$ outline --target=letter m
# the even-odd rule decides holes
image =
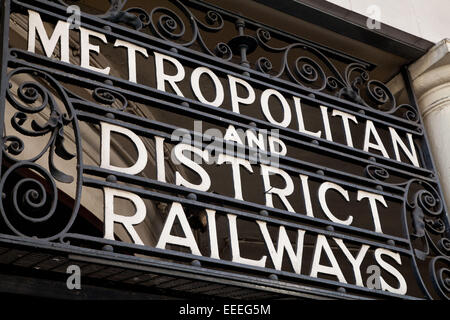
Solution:
[[[69,23],[62,21],[58,21],[50,38],[48,36],[39,13],[28,9],[29,16],[28,47],[28,51],[34,53],[36,44],[36,31],[39,36],[43,49],[47,57],[51,57],[55,49],[58,42],[60,41],[60,51],[61,61],[69,63]]]

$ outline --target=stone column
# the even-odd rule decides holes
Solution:
[[[413,86],[418,102],[419,107],[424,123],[425,129],[428,135],[430,146],[440,179],[445,199],[448,207],[450,208],[450,39],[444,39],[431,48],[428,53],[411,65],[409,69],[413,82]],[[391,84],[396,87],[394,78]]]

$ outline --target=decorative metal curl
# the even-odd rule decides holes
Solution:
[[[326,88],[335,90],[344,87],[345,80],[337,69],[325,55],[317,49],[305,42],[294,43],[283,47],[274,47],[267,43],[272,39],[270,31],[259,27],[256,31],[256,39],[260,47],[269,52],[276,53],[283,53],[282,63],[279,72],[275,77],[280,77],[286,73],[290,80],[302,86],[307,87],[316,91],[321,91]],[[318,58],[317,61],[307,56],[296,56],[294,72],[293,73],[289,65],[288,58],[290,54],[294,49],[300,49],[308,52]],[[330,71],[332,75],[328,76],[318,61],[322,62]],[[258,64],[257,65],[257,69],[264,72]],[[315,83],[314,87],[311,85]]]
[[[435,290],[442,299],[450,300],[450,258],[446,257],[434,257],[430,262],[429,267],[429,271],[431,275],[433,284]],[[439,264],[442,266],[438,267],[438,265]]]
[[[115,103],[118,103],[119,105],[118,109],[122,111],[123,111],[127,108],[128,104],[128,100],[121,94],[115,91],[104,88],[96,88],[93,92],[92,94],[94,98],[97,102],[111,106]]]
[[[17,235],[27,237],[37,237],[48,241],[56,239],[69,230],[76,218],[80,204],[81,190],[82,185],[81,178],[82,158],[79,127],[71,101],[73,93],[62,87],[58,81],[46,72],[28,67],[16,67],[6,76],[10,84],[6,91],[7,104],[8,108],[17,110],[10,119],[13,129],[24,136],[35,137],[49,137],[42,149],[35,155],[28,157],[23,155],[26,145],[22,139],[7,131],[12,131],[9,127],[2,138],[2,150],[5,157],[12,165],[3,174],[0,181],[0,191],[2,195],[0,202],[0,213],[11,232]],[[70,215],[67,211],[67,207],[62,210],[62,205],[58,198],[57,182],[72,183],[70,187],[74,201]],[[76,158],[76,178],[61,171],[54,166],[54,158],[55,154],[64,160],[70,160]],[[65,129],[70,125],[75,137],[76,154],[69,153],[64,144]],[[45,112],[48,116],[47,122],[41,124],[34,120],[29,120],[29,116]],[[25,75],[33,78],[29,81],[23,82],[15,89],[11,84]],[[46,168],[36,162],[46,154],[48,164]]]
[[[49,83],[51,87],[56,89],[60,97],[66,104],[66,108],[67,112],[62,112],[55,100],[52,93],[41,84],[36,81],[33,82],[29,81],[22,83],[17,90],[17,95],[20,100],[17,100],[10,87],[6,95],[7,99],[14,108],[18,110],[11,119],[11,123],[13,127],[17,132],[26,136],[36,137],[50,134],[50,138],[42,150],[35,156],[27,160],[34,162],[40,158],[49,150],[48,162],[50,171],[53,177],[57,180],[64,183],[70,183],[74,180],[72,176],[68,175],[56,168],[54,161],[54,155],[55,153],[64,160],[70,160],[74,158],[75,154],[70,153],[66,148],[64,144],[64,127],[70,124],[73,120],[73,112],[66,95],[63,90],[55,80],[45,72],[28,68],[17,68],[8,74],[9,82],[15,76],[22,74],[31,74],[35,77],[40,78]],[[23,141],[19,138],[11,135],[3,138],[3,143],[10,143],[8,147],[3,146],[7,158],[14,162],[17,160],[10,155],[16,156],[22,153],[23,149]],[[28,119],[28,114],[35,114],[44,110],[47,106],[50,110],[50,116],[46,123],[42,125],[33,120],[31,122],[31,130],[24,126]],[[40,104],[36,107],[31,106],[36,103]],[[23,104],[24,101],[27,105]]]
[[[271,40],[271,35],[269,31],[261,28],[258,28],[256,32],[256,37],[260,45],[261,46],[265,49],[272,52],[278,52],[283,50],[281,49],[276,48],[265,44]]]
[[[438,192],[431,184],[420,180],[412,180],[407,187],[408,192],[406,202],[407,206],[412,209],[412,218],[414,230],[413,236],[416,238],[421,238],[427,236],[426,226],[428,223],[428,226],[433,225],[433,222],[425,223],[425,216],[433,217],[432,222],[441,215],[443,211],[443,204]],[[411,199],[407,198],[410,197],[409,192],[414,184],[418,184],[421,188],[413,194]],[[424,258],[424,254],[428,254],[428,244],[426,244],[426,250],[421,252],[416,250],[416,252],[420,258]]]
[[[231,60],[231,59],[233,55],[231,48],[226,44],[222,42],[219,42],[216,46],[214,50],[214,55],[225,60]]]
[[[414,259],[415,271],[423,291],[429,298],[433,297],[430,287],[424,279],[431,277],[432,286],[437,294],[444,299],[449,299],[450,277],[450,269],[447,267],[442,268],[442,263],[449,265],[450,259],[450,253],[449,224],[439,192],[429,183],[422,180],[414,179],[408,183],[406,188],[405,203],[404,209],[406,215],[411,209],[411,223],[414,230],[408,231],[410,241],[414,255]],[[427,258],[432,260],[429,263],[429,275],[422,274],[420,266],[426,264]],[[406,230],[410,229],[407,225]]]
[[[273,66],[270,60],[264,57],[262,57],[258,59],[257,64],[257,70],[258,70],[264,73],[269,73],[273,68]]]
[[[275,78],[285,75],[294,83],[318,92],[324,91],[345,100],[417,123],[419,119],[417,110],[410,105],[404,104],[397,107],[395,97],[386,85],[376,80],[371,80],[366,65],[358,62],[350,62],[342,72],[330,59],[327,51],[314,44],[302,39],[287,39],[276,32],[250,21],[242,20],[246,29],[256,29],[255,37],[242,34],[241,37],[255,39],[255,45],[268,52],[279,53],[282,57],[279,71],[274,71],[272,63],[265,57],[257,57],[254,62],[256,70],[266,74],[270,72]],[[137,30],[149,27],[150,32],[155,36],[169,42],[173,42],[176,46],[189,47],[197,44],[204,53],[229,61],[233,58],[233,49],[225,42],[220,42],[210,48],[203,38],[202,32],[215,33],[225,30],[225,19],[235,22],[236,16],[203,7],[205,16],[201,18],[194,14],[188,4],[179,0],[169,0],[179,11],[175,11],[167,7],[155,7],[149,12],[141,8],[136,7],[124,9],[127,0],[109,0],[110,6],[106,13],[96,16],[115,23],[123,23]],[[288,55],[294,49],[301,49],[313,55],[313,58],[302,56],[296,57],[295,66],[288,66]],[[271,41],[276,38],[288,44],[283,46],[272,46]],[[65,0],[53,0],[66,6]],[[241,55],[236,50],[234,54]]]
[[[385,169],[381,167],[373,165],[368,165],[365,169],[365,175],[370,178],[374,180],[383,182],[388,179],[389,179],[390,175],[388,171]]]
[[[188,19],[191,28],[192,38],[181,41],[186,34],[187,27],[180,16],[172,10],[164,7],[157,7],[152,10],[149,15],[149,25],[151,30],[154,35],[164,40],[173,42],[184,47],[189,47],[197,42],[204,52],[228,61],[232,59],[233,53],[230,47],[226,44],[222,42],[217,43],[213,50],[208,47],[203,39],[200,29],[209,32],[217,32],[223,29],[224,25],[224,21],[222,15],[215,11],[210,10],[206,12],[205,23],[196,16],[180,1],[173,1],[176,7],[178,7]],[[154,22],[156,14],[161,14],[157,23]]]
[[[440,198],[436,190],[433,188],[434,189],[426,190],[422,190],[417,192],[416,197],[418,205],[424,210],[426,214],[434,216],[438,216],[441,215],[443,208],[442,200]]]
[[[328,91],[334,92],[338,90],[339,88],[343,88],[345,87],[344,83],[340,80],[333,76],[328,76],[327,79],[327,85],[326,87]]]
[[[157,7],[152,10],[150,14],[150,25],[152,28],[152,30],[162,38],[166,40],[176,40],[181,38],[185,34],[186,28],[184,23],[182,19],[173,11],[169,9],[161,7]],[[153,17],[158,13],[162,13],[158,20],[157,25],[153,21]],[[190,45],[192,40],[185,44]]]
[[[26,234],[19,229],[23,226],[23,222],[27,222],[37,224],[49,221],[55,215],[58,202],[58,196],[56,184],[48,171],[42,167],[34,163],[27,161],[21,161],[10,167],[4,174],[0,182],[0,189],[2,193],[2,197],[0,200],[0,212],[6,224],[12,232],[20,236],[35,236]],[[38,176],[18,179],[11,177],[22,170],[31,170],[40,175]],[[7,202],[10,202],[9,210],[5,209]]]
[[[316,49],[304,44],[298,43],[287,47],[286,48],[283,59],[281,71],[276,77],[280,77],[285,71],[290,79],[300,85],[318,91],[322,91],[327,87],[328,79],[325,72],[319,64],[314,60],[308,57],[304,56],[297,57],[294,64],[295,68],[293,73],[288,61],[289,54],[294,49],[301,49],[310,52],[319,57],[322,62],[334,71],[336,72],[336,76],[339,77],[337,70],[335,70],[330,61],[321,53]]]
[[[22,140],[20,138],[13,136],[6,136],[4,137],[3,138],[3,144],[2,144],[4,152],[9,153],[16,156],[23,152],[24,148],[24,144]]]
[[[439,241],[438,245],[441,250],[446,254],[444,255],[450,256],[450,239],[448,238],[443,238]]]
[[[14,99],[11,94],[10,90],[7,91],[7,97],[11,100],[15,100],[15,108],[22,112],[31,114],[40,112],[47,106],[49,102],[49,98],[46,90],[41,84],[34,82],[23,82],[19,87],[17,91],[17,96],[27,104],[25,105]],[[42,100],[41,105],[32,107],[30,105],[36,102],[40,97]]]
[[[393,182],[391,178],[392,178],[388,170],[385,169],[385,168],[378,165],[373,164],[369,164],[365,167],[364,172],[365,176],[375,181],[377,181],[390,186],[404,187],[409,183],[409,179],[408,181],[403,181],[397,182]]]
[[[275,77],[280,77],[286,72],[291,81],[295,82],[300,85],[308,87],[317,91],[327,90],[333,93],[338,97],[364,106],[395,115],[402,110],[406,110],[398,115],[408,120],[416,123],[420,120],[417,111],[412,106],[404,104],[399,106],[396,105],[396,99],[390,90],[382,82],[375,80],[371,80],[368,71],[364,65],[359,63],[352,63],[348,64],[342,74],[329,59],[319,50],[308,44],[300,42],[287,45],[283,47],[275,47],[268,44],[272,38],[270,31],[259,27],[256,31],[256,38],[260,47],[269,52],[276,53],[284,53],[281,67],[279,72]],[[314,55],[318,59],[314,59],[307,57],[298,57],[296,61],[296,72],[292,73],[287,62],[288,52],[295,48],[303,49]],[[316,81],[320,79],[320,84],[312,88],[308,85]],[[298,63],[303,60],[305,63],[302,68],[298,68]],[[257,71],[265,72],[258,63],[257,63]],[[323,63],[329,72],[322,68],[319,62]],[[294,76],[300,76],[299,80]]]
[[[206,12],[206,21],[208,25],[206,25],[198,19],[196,19],[197,22],[200,28],[201,28],[208,31],[215,32],[222,30],[224,26],[224,21],[222,17],[219,13],[215,11],[210,10]]]
[[[195,33],[196,40],[204,51],[209,54],[224,59],[222,60],[230,61],[233,56],[232,50],[229,45],[223,42],[219,42],[216,46],[213,51],[210,50],[203,39],[202,35],[199,30],[203,30],[209,32],[216,33],[224,29],[224,20],[221,14],[215,11],[209,10],[206,13],[206,24],[204,23],[196,16],[184,5],[181,2],[177,1],[182,10],[192,22],[195,25],[193,29]]]
[[[148,26],[150,22],[150,17],[148,13],[144,10],[141,8],[136,7],[132,7],[125,10],[126,13],[135,15],[140,22],[133,22],[132,25],[133,27],[134,25],[136,30],[140,30]]]
[[[415,123],[419,123],[419,119],[420,119],[417,109],[410,105],[406,104],[403,104],[393,108],[389,111],[386,112],[389,114],[395,114],[399,111],[404,110],[403,113],[403,118],[405,118],[410,121]]]
[[[116,23],[124,23],[129,26],[139,31],[143,26],[142,15],[143,10],[138,8],[131,8],[127,10],[123,10],[124,7],[128,0],[109,0],[110,6],[104,14],[96,15],[99,18]],[[58,3],[64,6],[68,7],[70,5],[63,0],[54,0]],[[135,13],[138,13],[137,17]]]
[[[320,78],[323,84],[320,90],[325,89],[326,82],[325,78],[326,78],[325,74],[318,64],[313,60],[307,57],[298,57],[295,62],[296,70],[296,74],[305,82],[310,84],[316,82]],[[299,68],[299,66],[301,63],[303,67]]]
[[[445,232],[446,228],[444,221],[441,219],[424,219],[426,226],[432,233],[437,234],[442,234]]]
[[[367,85],[366,90],[371,101],[375,103],[378,106],[382,106],[390,102],[391,104],[388,110],[392,110],[395,106],[395,98],[388,88],[381,82],[376,80],[371,80],[366,83],[368,84]]]

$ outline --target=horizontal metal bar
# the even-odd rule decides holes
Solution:
[[[292,283],[271,280],[263,277],[258,277],[200,267],[193,266],[185,264],[153,259],[149,257],[144,258],[100,250],[78,247],[72,245],[61,243],[51,243],[37,239],[25,238],[0,234],[0,243],[6,245],[29,250],[38,250],[58,254],[58,256],[67,255],[71,261],[75,260],[81,263],[94,263],[94,258],[98,263],[100,259],[107,259],[98,264],[122,267],[131,270],[137,270],[165,275],[164,274],[204,281],[224,283],[231,285],[244,286],[260,290],[267,290],[281,294],[294,295],[299,292],[307,292],[319,294],[323,296],[338,297],[352,296],[348,294],[310,287]],[[106,241],[114,243],[116,241]]]
[[[189,277],[196,280],[208,280],[214,283],[222,283],[228,285],[251,288],[258,290],[270,291],[275,293],[289,295],[296,295],[295,292],[300,293],[299,297],[303,297],[304,294],[310,295],[314,295],[314,298],[325,297],[331,298],[366,299],[363,297],[328,290],[305,286],[300,284],[295,284],[283,281],[272,281],[268,279],[246,275],[222,272],[205,268],[198,268],[187,265],[177,265],[173,263],[169,264],[163,261],[149,259],[142,264],[140,260],[130,262],[127,258],[121,255],[113,260],[109,256],[83,255],[69,255],[72,259],[84,262],[89,262],[105,264],[143,271],[181,277]]]
[[[186,261],[198,260],[207,265],[212,265],[226,267],[230,270],[256,272],[267,277],[271,274],[276,274],[282,279],[286,278],[292,281],[303,281],[307,283],[319,284],[336,287],[341,287],[359,292],[376,295],[406,299],[414,297],[397,295],[386,291],[376,290],[326,279],[316,278],[304,275],[272,269],[256,267],[224,260],[220,260],[191,254],[178,252],[173,250],[164,249],[159,249],[146,246],[129,244],[121,242],[76,234],[67,234],[67,239],[75,239],[89,241],[97,243],[107,244],[118,247],[131,249],[136,252],[151,254],[161,257],[172,258],[180,258]],[[295,284],[282,281],[283,287]],[[201,267],[206,272],[212,270],[207,267]],[[112,253],[115,259],[121,254]],[[191,267],[186,265],[182,264],[183,268]],[[148,258],[140,258],[145,261]],[[124,257],[130,257],[128,254]],[[260,278],[255,278],[259,280]]]

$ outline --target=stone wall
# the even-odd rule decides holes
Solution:
[[[363,15],[371,17],[378,14],[381,22],[417,36],[436,43],[444,38],[450,38],[450,21],[447,17],[450,7],[450,1],[446,0],[396,0],[392,1],[382,0],[327,0],[327,1]],[[372,6],[378,6],[380,12],[375,8]]]

